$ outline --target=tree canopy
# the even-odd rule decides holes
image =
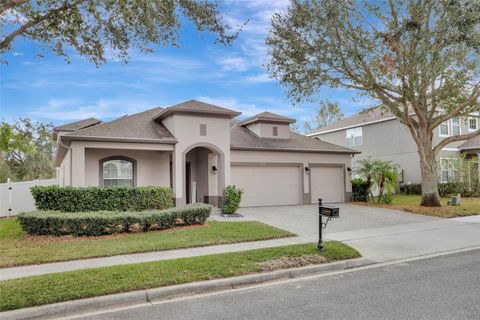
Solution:
[[[351,0],[293,0],[285,12],[276,13],[273,18],[271,32],[267,40],[270,56],[269,70],[287,89],[288,94],[295,103],[315,98],[322,87],[338,87],[351,89],[380,101],[385,108],[397,117],[400,122],[407,126],[418,148],[422,177],[422,205],[439,206],[438,185],[436,178],[436,157],[442,149],[450,143],[475,137],[480,131],[447,137],[434,146],[432,140],[434,128],[453,117],[465,116],[480,109],[480,0],[414,0],[363,1]]]
[[[306,121],[304,124],[304,129],[307,133],[319,128],[324,127],[331,124],[336,122],[344,118],[344,114],[341,110],[337,102],[334,103],[329,101],[320,101],[320,107],[316,111],[315,117],[313,121]]]
[[[34,122],[27,118],[22,118],[12,123],[9,123],[4,121],[0,122],[0,182],[5,182],[9,177],[14,181],[24,181],[28,180],[53,178],[55,174],[54,162],[55,144],[52,137],[53,133],[53,125]]]
[[[0,3],[0,55],[13,50],[16,38],[24,38],[38,42],[43,49],[48,49],[68,60],[72,47],[77,53],[98,65],[110,58],[128,61],[128,51],[132,48],[145,52],[152,50],[152,45],[167,46],[177,46],[179,33],[185,23],[192,23],[197,31],[206,31],[216,34],[216,43],[229,44],[236,38],[237,32],[231,32],[231,27],[224,23],[218,3],[204,0],[35,0],[5,0]]]

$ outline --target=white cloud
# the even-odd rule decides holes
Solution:
[[[60,123],[79,120],[91,117],[97,118],[103,120],[109,120],[128,114],[140,112],[159,105],[158,103],[152,103],[151,101],[141,100],[115,99],[101,99],[91,102],[83,102],[77,99],[52,99],[47,102],[47,104],[29,113],[31,116],[40,119],[47,119],[56,123]]]
[[[246,60],[240,57],[228,57],[221,59],[218,62],[219,65],[221,65],[223,71],[236,71],[240,72],[245,71],[249,68],[248,64]]]
[[[260,97],[255,99],[264,105],[259,106],[255,103],[247,102],[243,102],[234,97],[218,97],[200,96],[195,99],[208,103],[231,109],[242,112],[241,118],[252,116],[262,112],[267,111],[275,113],[286,116],[290,116],[294,117],[303,111],[292,107],[288,103],[267,97]]]
[[[13,9],[8,9],[0,15],[0,20],[10,24],[23,24],[29,21],[22,14],[17,11]]]
[[[270,78],[268,74],[264,73],[261,73],[261,74],[249,76],[248,76],[244,79],[248,82],[257,83],[262,83],[271,82],[275,80],[271,78]]]

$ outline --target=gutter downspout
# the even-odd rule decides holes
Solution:
[[[64,147],[65,148],[69,151],[70,151],[69,162],[70,166],[69,164],[70,186],[72,183],[72,162],[72,149],[71,147],[64,144],[63,143],[61,137],[62,136],[59,136],[58,141],[60,146]]]

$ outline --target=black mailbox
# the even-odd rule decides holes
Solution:
[[[339,218],[339,208],[337,207],[332,206],[328,205],[323,205],[322,200],[323,199],[318,199],[318,204],[319,212],[318,210],[319,218],[319,238],[317,246],[319,252],[323,252],[324,248],[322,236],[322,229],[326,228],[327,224],[330,220],[332,218]],[[327,221],[323,224],[322,218],[323,216],[327,217]]]
[[[339,208],[337,207],[332,206],[328,205],[324,205],[320,207],[321,211],[321,215],[332,218],[338,218],[339,216]]]

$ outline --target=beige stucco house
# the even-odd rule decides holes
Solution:
[[[239,186],[244,192],[242,206],[289,205],[315,203],[319,197],[328,202],[342,202],[348,200],[351,192],[350,175],[351,160],[354,150],[290,132],[289,125],[296,120],[267,112],[262,113],[242,121],[235,121],[240,112],[193,100],[165,108],[155,108],[107,122],[92,118],[56,127],[54,135],[59,147],[55,159],[62,185],[83,186],[108,186],[117,185],[140,186],[172,186],[177,206],[195,202],[204,202],[221,206],[224,187],[231,184]]]

